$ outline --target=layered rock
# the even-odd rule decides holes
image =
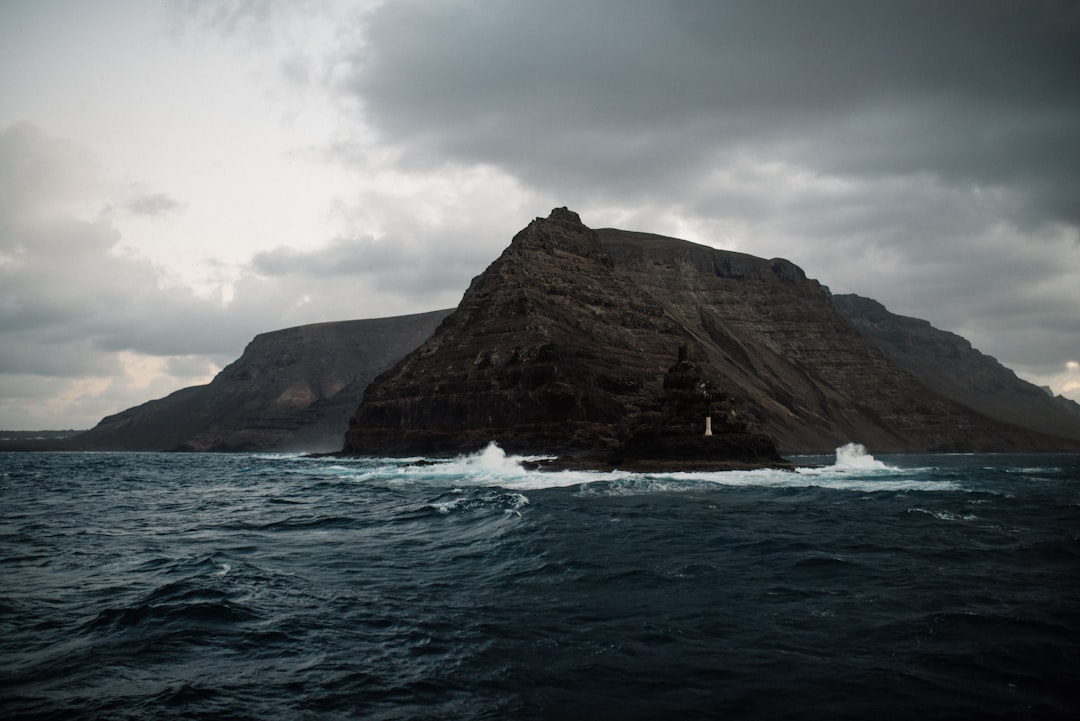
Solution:
[[[707,470],[780,465],[782,460],[771,438],[755,429],[747,419],[739,415],[729,395],[723,394],[698,364],[689,359],[687,346],[680,346],[678,360],[664,375],[659,408],[636,415],[625,439],[606,456],[607,465],[629,470]]]
[[[610,229],[590,230],[573,212],[559,208],[518,233],[500,257],[472,283],[459,306],[429,340],[369,386],[347,432],[344,452],[362,454],[453,453],[477,448],[494,439],[511,451],[616,458],[628,455],[629,441],[653,424],[665,406],[664,381],[681,347],[751,432],[768,434],[784,452],[823,451],[855,439],[876,451],[1049,449],[1058,443],[1042,435],[994,421],[927,388],[866,340],[834,309],[829,291],[785,259],[767,260],[655,235]]]
[[[1062,396],[1056,396],[1022,379],[995,359],[973,348],[970,342],[958,335],[935,328],[928,321],[893,314],[877,301],[852,294],[832,296],[834,307],[853,324],[860,334],[925,385],[945,397],[969,407],[989,417],[1042,433],[1080,440],[1080,405]]]
[[[240,358],[222,370],[211,383],[182,390],[103,419],[95,428],[67,440],[68,447],[102,450],[324,451],[340,449],[342,434],[369,381],[429,337],[448,310],[406,316],[307,325],[261,334],[251,341]]]

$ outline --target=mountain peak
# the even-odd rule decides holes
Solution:
[[[552,221],[556,221],[575,224],[576,225],[583,225],[579,214],[564,206],[562,207],[554,208],[549,215],[547,220]]]

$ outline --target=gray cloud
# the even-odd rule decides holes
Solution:
[[[75,209],[93,204],[104,190],[97,182],[97,164],[91,155],[75,145],[52,137],[40,129],[26,124],[0,130],[0,425],[33,425],[35,417],[55,425],[57,414],[73,413],[60,424],[87,427],[102,417],[205,376],[209,367],[232,361],[256,333],[305,322],[363,316],[354,310],[356,289],[347,278],[337,284],[310,277],[294,282],[272,283],[251,277],[242,282],[232,303],[197,295],[189,288],[171,284],[149,260],[129,253],[112,252],[123,239],[106,214],[89,221],[75,215]],[[148,388],[125,366],[124,354],[162,359],[165,375]],[[318,296],[321,302],[308,309],[296,301],[306,295]]]
[[[85,220],[75,216],[72,208],[97,193],[95,160],[79,147],[52,138],[33,126],[20,125],[0,132],[0,188],[17,190],[18,201],[0,206],[0,251],[5,255],[0,267],[0,333],[11,347],[28,344],[42,344],[42,360],[59,354],[81,358],[88,369],[95,365],[91,356],[77,344],[88,343],[100,353],[123,350],[152,353],[189,352],[210,353],[221,350],[221,337],[215,337],[215,324],[202,323],[213,304],[195,297],[189,290],[161,288],[159,271],[147,261],[110,252],[122,237],[108,220]],[[73,364],[41,361],[40,372],[47,374],[66,368],[77,373]],[[174,332],[177,325],[190,325],[190,335],[183,339]]]
[[[149,193],[140,195],[129,200],[124,205],[125,210],[135,215],[152,216],[161,216],[181,208],[181,203],[164,193]]]
[[[88,151],[66,140],[50,136],[32,124],[25,122],[0,130],[0,220],[13,215],[36,216],[81,198],[97,184],[100,170],[96,161]],[[8,232],[0,236],[3,250],[10,250],[16,238]]]
[[[288,277],[309,279],[316,286],[336,277],[347,277],[376,291],[406,295],[420,302],[440,302],[449,293],[459,297],[471,277],[481,271],[493,258],[487,248],[470,247],[458,237],[446,237],[439,234],[429,233],[411,241],[394,236],[378,239],[368,237],[335,239],[326,247],[314,250],[300,250],[284,247],[258,253],[254,256],[251,266],[255,273],[280,281]]]
[[[280,17],[294,12],[299,14],[318,12],[323,4],[318,0],[174,0],[170,9],[177,32],[196,27],[210,28],[227,35],[243,35],[257,42],[266,42],[274,30],[274,21]]]
[[[307,323],[419,312],[454,305],[471,277],[482,269],[505,240],[503,229],[491,247],[461,241],[475,225],[460,217],[429,225],[413,219],[409,204],[387,210],[384,220],[394,230],[383,237],[350,234],[313,250],[278,248],[259,253],[232,287],[229,302],[173,283],[148,259],[132,252],[116,252],[124,240],[109,214],[92,210],[117,206],[98,179],[94,156],[31,125],[0,130],[0,250],[0,425],[34,425],[33,418],[47,419],[61,413],[88,414],[62,420],[61,425],[90,426],[105,415],[202,379],[212,365],[221,366],[237,358],[245,345],[256,333]],[[160,359],[160,377],[151,388],[131,376],[131,367],[148,359]],[[75,214],[88,208],[91,221]],[[47,398],[66,400],[46,405]]]
[[[757,2],[749,3],[621,2],[387,3],[372,17],[364,45],[353,58],[352,90],[363,100],[369,120],[411,154],[500,164],[532,183],[548,187],[597,183],[621,193],[655,194],[657,179],[683,178],[682,186],[695,186],[709,167],[742,153],[779,158],[826,172],[861,175],[928,173],[986,185],[1051,175],[1073,182],[1080,94],[1074,79],[1080,70],[1080,47],[1076,6],[1068,3],[969,2],[965,3]]]

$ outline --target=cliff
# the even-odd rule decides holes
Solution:
[[[65,441],[67,447],[96,450],[293,451],[326,451],[340,449],[342,432],[370,380],[419,345],[450,311],[444,310],[407,316],[306,325],[257,335],[248,345],[240,358],[225,368],[207,385],[186,388],[103,419],[96,427]]]
[[[261,334],[208,385],[188,388],[103,419],[94,429],[64,439],[0,441],[3,450],[30,449],[280,451],[338,450],[346,428],[346,453],[429,454],[475,450],[492,439],[517,452],[560,453],[581,466],[585,458],[629,468],[656,468],[657,459],[684,468],[772,464],[784,453],[828,451],[849,439],[864,442],[874,451],[1080,450],[1080,406],[1025,382],[955,334],[937,330],[925,321],[893,315],[873,299],[831,294],[788,261],[762,259],[655,235],[585,227],[575,213],[562,209],[530,224],[470,287],[458,309],[391,318],[316,324]],[[716,433],[706,440],[701,429],[708,406]],[[385,370],[359,408],[366,386]]]
[[[445,319],[432,337],[369,385],[346,433],[344,452],[376,455],[450,453],[475,449],[494,439],[510,451],[625,460],[647,439],[673,435],[656,429],[677,427],[664,386],[681,349],[733,425],[720,436],[748,435],[724,452],[751,457],[762,435],[772,439],[783,453],[828,451],[849,440],[861,441],[875,451],[1047,450],[1071,447],[1067,441],[993,420],[931,389],[868,341],[834,308],[829,291],[785,259],[767,260],[660,236],[612,229],[590,230],[573,212],[558,208],[547,218],[533,220],[470,286],[457,309]],[[704,393],[694,414],[704,417]]]
[[[934,328],[928,321],[893,314],[875,300],[850,294],[833,296],[834,307],[871,343],[886,353],[896,364],[916,377],[920,382],[941,395],[992,418],[1042,433],[1080,440],[1080,405],[1062,396],[1053,396],[1045,390],[1021,379],[995,359],[976,350],[961,336]]]

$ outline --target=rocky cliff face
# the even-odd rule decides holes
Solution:
[[[96,427],[69,440],[68,446],[101,450],[231,450],[318,451],[338,450],[348,421],[369,381],[420,344],[450,311],[442,311],[388,318],[316,324],[260,334],[247,347],[241,357],[221,371],[209,385],[187,388],[103,419]]]
[[[865,339],[834,309],[829,292],[788,260],[767,260],[658,236],[610,229],[590,230],[572,211],[558,209],[519,232],[501,256],[471,284],[462,301],[431,338],[371,384],[346,433],[345,452],[361,454],[451,453],[478,448],[492,439],[516,452],[554,452],[611,457],[625,456],[643,431],[665,425],[665,380],[682,346],[725,409],[748,433],[772,437],[783,452],[826,451],[848,441],[861,441],[876,451],[1050,449],[1058,442],[1037,433],[997,422],[935,392]],[[704,417],[704,397],[697,412]]]
[[[855,295],[834,295],[833,306],[851,322],[861,335],[925,385],[941,395],[997,420],[1051,435],[1080,440],[1080,405],[1061,396],[1054,397],[1041,388],[1022,380],[995,359],[974,349],[968,341],[958,335],[934,328],[928,321],[893,314],[877,301]]]

